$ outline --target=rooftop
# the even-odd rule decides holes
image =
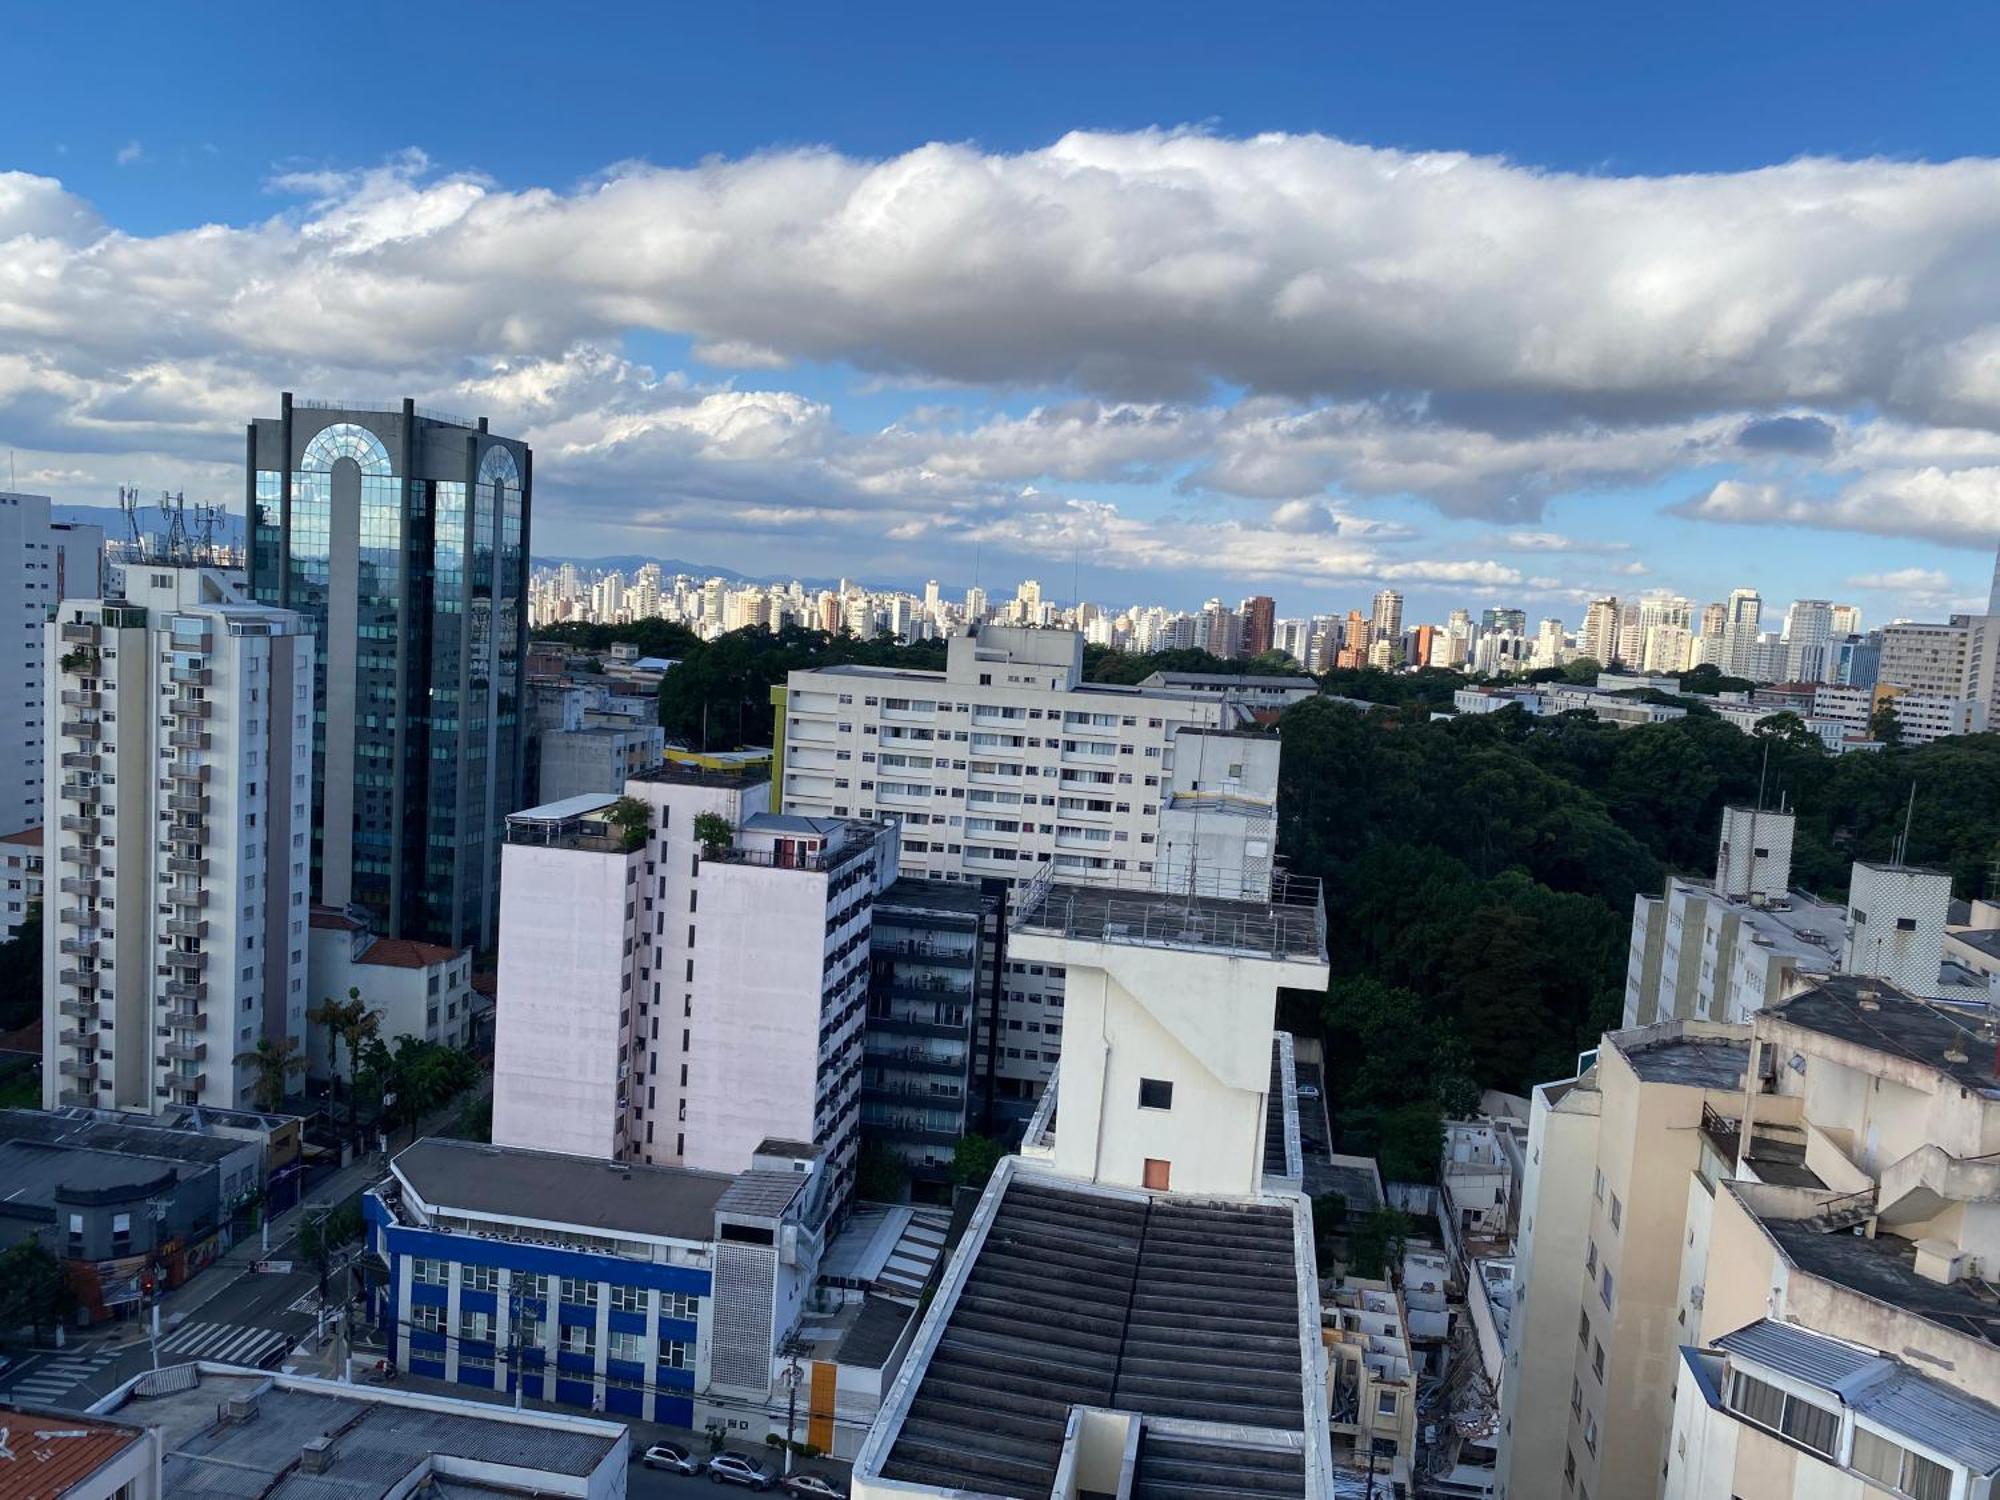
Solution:
[[[0,1400],[0,1500],[56,1500],[146,1437],[142,1427]]]
[[[460,956],[461,950],[441,945],[408,939],[378,938],[369,944],[357,961],[366,964],[399,968],[420,969],[448,962]]]
[[[1771,1021],[1875,1051],[1936,1071],[1960,1086],[1990,1094],[2000,1088],[1994,1040],[1981,1035],[1979,1017],[1909,996],[1880,979],[1853,975],[1835,975],[1798,994],[1766,1007],[1761,1015]]]
[[[1886,1233],[1872,1237],[1828,1231],[1823,1223],[1810,1219],[1763,1218],[1759,1220],[1786,1256],[1799,1270],[1960,1334],[1992,1344],[2000,1344],[2000,1300],[1984,1282],[1962,1281],[1947,1284],[1929,1279],[1915,1269],[1915,1243]]]
[[[1948,932],[1948,937],[1952,940],[1966,945],[1991,958],[2000,959],[2000,928],[1989,928],[1983,929],[1963,928]]]
[[[402,1150],[391,1166],[431,1208],[570,1226],[595,1232],[705,1242],[713,1236],[713,1216],[719,1201],[737,1180],[728,1174],[681,1168],[605,1162],[561,1154],[430,1137]]]
[[[40,827],[35,827],[0,836],[0,844],[40,848],[44,842],[44,830]]]
[[[87,1149],[72,1149],[16,1139],[0,1145],[0,1219],[25,1220],[36,1223],[54,1222],[58,1203],[130,1203],[166,1192],[180,1177],[176,1167],[158,1160]]]
[[[2000,1468],[2000,1408],[1932,1378],[1889,1356],[1790,1324],[1760,1320],[1715,1340],[1715,1346],[1732,1357],[1768,1368],[1837,1395],[1842,1403],[1877,1425],[1963,1463],[1976,1474],[1989,1474]]]
[[[235,1373],[199,1366],[196,1384],[139,1378],[114,1408],[120,1418],[161,1428],[164,1495],[215,1500],[383,1500],[408,1493],[426,1473],[458,1478],[481,1491],[535,1492],[541,1475],[582,1481],[619,1453],[629,1438],[618,1424],[480,1404],[422,1393],[380,1392],[325,1381]],[[304,1473],[306,1444],[328,1438],[318,1473]],[[255,1419],[232,1418],[223,1409],[232,1400],[255,1400]]]
[[[1643,1082],[1716,1090],[1740,1090],[1749,1058],[1749,1036],[1689,1035],[1677,1021],[1661,1025],[1607,1034],[1606,1041],[1615,1047]]]
[[[1167,686],[1233,686],[1271,690],[1290,690],[1317,693],[1320,685],[1316,679],[1305,675],[1290,676],[1254,673],[1227,673],[1156,671],[1141,681],[1140,686],[1156,684]]]
[[[1286,1205],[1140,1196],[1027,1176],[1014,1157],[996,1177],[855,1468],[910,1485],[1036,1500],[1051,1494],[1073,1405],[1136,1412],[1151,1423],[1200,1422],[1211,1455],[1157,1450],[1152,1480],[1143,1442],[1135,1495],[1205,1495],[1215,1473],[1237,1476],[1260,1466],[1243,1452],[1279,1454],[1288,1477],[1273,1493],[1303,1495],[1308,1457],[1325,1452],[1323,1393],[1307,1398],[1305,1371],[1319,1369],[1318,1330],[1306,1328],[1300,1304],[1313,1282],[1297,1265],[1295,1209]]]
[[[1325,918],[1318,882],[1280,876],[1273,879],[1271,900],[1262,902],[1168,892],[1147,886],[1081,885],[1041,878],[1019,891],[1010,918],[1011,931],[1046,933],[1085,941],[1268,956],[1288,960],[1325,961]]]
[[[38,1109],[0,1109],[0,1142],[18,1141],[193,1163],[219,1163],[246,1149],[247,1142],[179,1128],[171,1129],[125,1117],[79,1109],[36,1110]]]
[[[931,912],[975,918],[995,907],[997,898],[984,892],[976,883],[950,882],[903,875],[875,897],[876,920],[880,921],[886,909],[903,912]]]
[[[770,783],[771,777],[768,759],[759,759],[739,765],[707,765],[697,762],[670,758],[660,765],[632,775],[627,780],[634,781],[730,789],[740,789]]]

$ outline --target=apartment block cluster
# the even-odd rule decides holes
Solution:
[[[307,1016],[319,999],[360,992],[385,1036],[470,1045],[481,1006],[471,985],[471,950],[494,938],[505,817],[523,804],[527,720],[523,689],[529,452],[477,423],[401,405],[349,408],[285,398],[277,416],[246,428],[247,575],[219,567],[196,549],[135,543],[100,577],[97,538],[76,538],[17,496],[0,513],[37,536],[22,542],[34,690],[32,723],[10,738],[30,754],[31,830],[0,845],[44,895],[44,1106],[151,1113],[178,1108],[277,1108],[299,1086],[294,1057],[323,1079],[332,1058]]]
[[[2000,1148],[2000,904],[1953,901],[1948,875],[1890,860],[1857,862],[1844,905],[1789,889],[1795,817],[1788,811],[1733,806],[1725,812],[1712,880],[1670,879],[1662,896],[1636,899],[1623,1023],[1565,1079],[1535,1089],[1518,1164],[1498,1175],[1518,1197],[1512,1254],[1473,1267],[1489,1308],[1481,1355],[1500,1413],[1492,1493],[1503,1497],[1660,1495],[1687,1500],[1766,1494],[1898,1494],[1951,1500],[1986,1494],[2000,1473],[2000,1302],[1993,1157]],[[1487,1181],[1483,1152],[1448,1149],[1442,1193]]]

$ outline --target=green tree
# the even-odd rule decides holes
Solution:
[[[717,857],[733,843],[734,831],[728,820],[720,814],[711,811],[697,814],[693,824],[694,837],[701,845],[704,856],[712,859]]]
[[[40,902],[31,902],[12,938],[0,943],[0,1031],[14,1030],[31,1024],[40,1017],[42,1009],[42,911]]]
[[[606,821],[619,830],[625,847],[629,851],[643,845],[652,827],[652,809],[644,800],[630,796],[621,796],[606,811]]]
[[[308,1063],[291,1037],[275,1040],[265,1037],[259,1039],[255,1048],[240,1052],[234,1059],[236,1065],[254,1068],[253,1098],[259,1110],[274,1111],[281,1109],[290,1092],[291,1080],[304,1071]]]
[[[1351,1228],[1348,1234],[1348,1265],[1351,1274],[1370,1279],[1386,1279],[1399,1265],[1412,1227],[1408,1216],[1399,1209],[1385,1205],[1377,1208]]]
[[[955,1146],[952,1167],[952,1181],[959,1186],[983,1189],[1004,1154],[999,1142],[983,1135],[969,1133],[960,1137]]]
[[[354,1098],[353,1083],[361,1050],[367,1041],[379,1033],[381,1021],[380,1013],[370,1008],[362,998],[358,987],[350,987],[345,1001],[326,998],[307,1011],[307,1020],[327,1029],[336,1089],[341,1085],[339,1052],[344,1045],[347,1060],[346,1081],[348,1125],[360,1145],[360,1124]]]
[[[29,1329],[38,1339],[44,1330],[53,1328],[70,1314],[75,1302],[61,1262],[36,1239],[20,1240],[0,1255],[0,1329]]]
[[[1904,729],[1892,698],[1885,698],[1870,716],[1869,733],[1871,738],[1888,745],[1899,746],[1904,743]]]

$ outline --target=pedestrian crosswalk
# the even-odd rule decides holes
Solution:
[[[163,1336],[158,1346],[163,1363],[170,1357],[178,1361],[199,1360],[256,1367],[280,1353],[295,1341],[294,1335],[267,1328],[208,1322],[190,1322]]]
[[[34,1367],[31,1372],[10,1385],[5,1393],[8,1398],[32,1404],[56,1405],[73,1390],[113,1361],[115,1356],[109,1352],[60,1356]]]

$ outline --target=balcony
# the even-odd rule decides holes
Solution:
[[[80,622],[66,622],[60,626],[60,637],[63,642],[76,644],[95,645],[99,643],[99,628],[96,624]]]
[[[205,815],[210,811],[209,798],[199,794],[190,793],[186,794],[172,794],[166,799],[169,811],[176,813],[199,815]]]
[[[191,764],[176,762],[169,765],[167,769],[170,779],[179,782],[196,785],[206,784],[210,778],[210,767],[205,764]]]
[[[85,1027],[94,1027],[97,1023],[99,1015],[99,1006],[96,1001],[72,998],[66,998],[58,1002],[58,1012]]]
[[[100,738],[101,726],[99,720],[78,718],[62,720],[59,726],[61,735],[87,742],[95,742]]]
[[[167,1074],[167,1081],[170,1086],[182,1092],[190,1098],[181,1102],[191,1102],[192,1096],[199,1096],[206,1088],[206,1076],[204,1072],[194,1074]]]
[[[169,1014],[170,1023],[177,1026],[206,1027],[205,1013],[194,1008],[206,999],[206,982],[170,980],[163,987],[164,998],[177,1004]]]
[[[865,1051],[865,1060],[871,1068],[878,1068],[887,1073],[916,1072],[963,1077],[967,1069],[967,1060],[963,1055],[955,1056],[913,1048],[870,1048]],[[961,1031],[959,1041],[965,1039]]]
[[[181,685],[205,687],[212,685],[213,679],[212,669],[205,667],[200,668],[179,666],[175,666],[169,669],[169,679],[172,683]]]
[[[206,700],[176,697],[168,705],[170,711],[175,717],[185,719],[206,719],[212,715],[213,705]]]
[[[167,739],[169,746],[176,749],[195,750],[208,750],[211,744],[211,737],[206,731],[187,729],[176,729],[169,732]]]
[[[97,970],[74,967],[59,969],[58,976],[59,983],[79,988],[95,987],[99,977]]]
[[[167,867],[170,873],[178,875],[190,875],[200,877],[207,877],[210,862],[205,858],[182,856],[169,856]]]
[[[201,1041],[187,1042],[173,1041],[164,1045],[163,1055],[172,1061],[205,1061],[208,1043]]]
[[[59,1032],[58,1039],[60,1044],[67,1047],[94,1046],[96,1039],[96,1029],[65,1028]]]
[[[193,951],[171,950],[165,956],[165,962],[178,971],[181,977],[200,974],[207,967],[208,957],[204,952]]]
[[[64,800],[83,803],[94,803],[98,799],[101,789],[97,782],[73,778],[64,780],[59,785],[59,795]]]
[[[67,1107],[94,1107],[97,1102],[93,1093],[84,1090],[64,1089],[59,1092],[58,1103]]]
[[[98,1063],[94,1060],[65,1059],[58,1064],[58,1072],[65,1077],[95,1081],[97,1077]]]
[[[60,694],[60,704],[65,707],[96,709],[100,707],[100,693],[93,689],[78,689],[64,688]]]
[[[62,925],[70,927],[95,927],[99,914],[94,909],[78,908],[64,908],[59,913],[59,919]]]
[[[63,753],[60,757],[60,766],[64,769],[96,772],[101,768],[101,759],[96,753],[72,751]]]
[[[95,958],[99,950],[99,938],[93,933],[86,936],[62,937],[57,945],[63,955]]]
[[[67,876],[60,879],[59,888],[63,893],[89,899],[95,899],[99,893],[99,881],[93,877]]]
[[[169,936],[179,938],[203,939],[208,935],[209,923],[203,919],[170,918],[165,924],[165,930]]]
[[[63,832],[95,834],[98,830],[98,817],[94,814],[66,814],[59,817],[59,827]]]
[[[866,1029],[884,1034],[934,1038],[964,1038],[967,1033],[967,1023],[962,1020],[955,1022],[943,1022],[906,1017],[870,1015],[865,1023]]]
[[[94,868],[100,861],[102,850],[98,844],[91,842],[65,846],[60,852],[61,862]]]
[[[177,908],[191,910],[199,910],[205,908],[208,903],[208,895],[204,889],[175,887],[165,892],[165,899]]]

